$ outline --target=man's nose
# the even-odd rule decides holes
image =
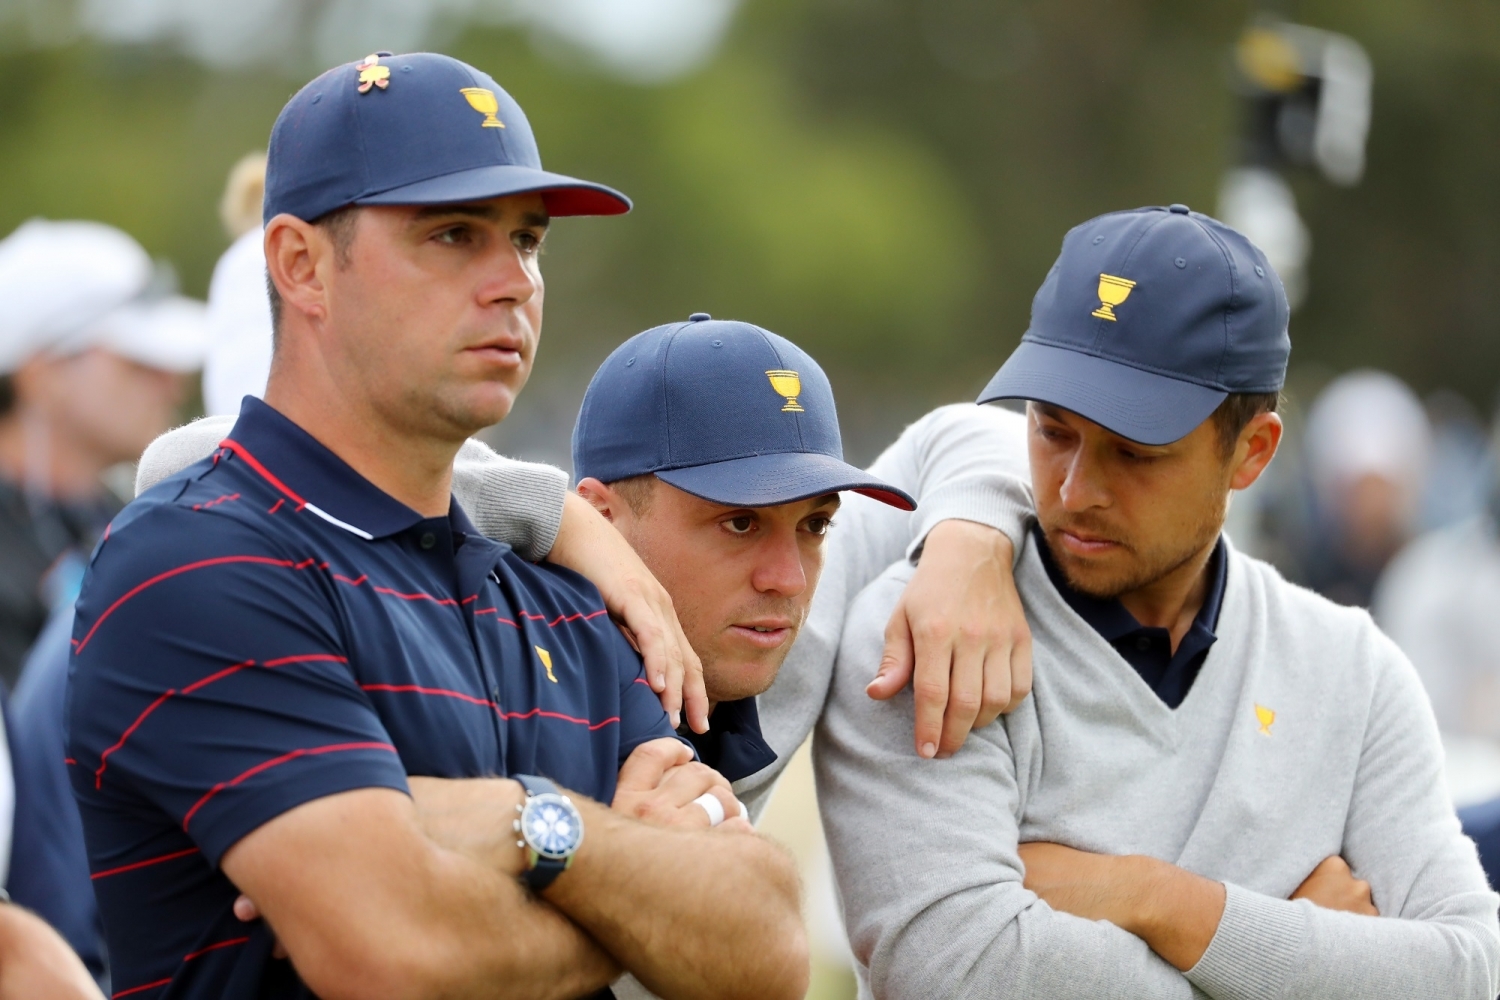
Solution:
[[[1088,449],[1080,447],[1070,456],[1059,492],[1063,510],[1074,512],[1108,505],[1108,494],[1103,488],[1097,464],[1090,460]]]
[[[797,542],[795,530],[770,532],[762,542],[752,577],[752,584],[757,592],[795,598],[807,588],[807,575],[803,565],[800,547]]]
[[[482,291],[482,297],[486,303],[508,301],[520,304],[527,302],[541,290],[541,279],[535,265],[517,248],[508,243],[495,256],[491,269],[491,274]]]

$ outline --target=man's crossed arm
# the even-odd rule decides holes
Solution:
[[[1147,855],[1116,856],[1085,852],[1050,842],[1022,843],[1017,850],[1025,869],[1024,886],[1056,910],[1089,920],[1104,920],[1142,939],[1157,954],[1184,973],[1195,966],[1207,950],[1219,926],[1225,907],[1225,885]],[[1369,883],[1355,877],[1344,858],[1333,856],[1320,863],[1289,898],[1306,900],[1327,909],[1378,917]]]
[[[800,998],[807,986],[808,955],[795,868],[785,852],[735,819],[709,830],[706,812],[692,800],[706,792],[717,795],[733,815],[734,800],[725,780],[701,764],[675,739],[643,744],[626,760],[613,809],[569,792],[583,816],[586,835],[572,865],[538,900],[517,881],[524,861],[510,825],[524,796],[519,784],[506,779],[411,779],[412,798],[388,789],[365,789],[316,800],[282,815],[243,839],[223,858],[223,869],[268,920],[305,983],[324,999],[388,997],[579,997],[605,987],[625,969],[664,998]]]

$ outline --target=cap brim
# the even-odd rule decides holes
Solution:
[[[979,396],[978,404],[1004,399],[1023,399],[1046,403],[1069,410],[1125,438],[1145,445],[1160,446],[1180,440],[1209,417],[1229,393],[1143,370],[1078,351],[1023,340]]]
[[[554,217],[588,215],[615,215],[627,213],[632,207],[630,200],[621,193],[603,185],[528,167],[509,165],[491,165],[440,176],[356,199],[355,203],[363,205],[418,205],[469,202],[520,194],[539,193],[544,196],[549,213]]]
[[[916,503],[908,494],[846,463],[827,455],[797,452],[761,455],[698,466],[656,472],[658,478],[679,489],[710,502],[734,507],[761,507],[781,505],[837,492],[853,491],[903,510],[915,510]]]

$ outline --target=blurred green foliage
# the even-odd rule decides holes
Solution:
[[[835,380],[855,458],[927,405],[973,393],[1024,331],[1031,296],[1069,227],[1107,209],[1181,201],[1210,212],[1238,122],[1228,83],[1228,46],[1255,11],[1246,3],[1127,0],[747,0],[719,57],[687,78],[654,87],[619,83],[577,57],[538,54],[522,34],[492,27],[463,30],[441,48],[489,70],[526,106],[549,167],[613,183],[636,199],[637,211],[622,219],[564,220],[548,245],[549,315],[541,368],[586,374],[625,335],[698,309],[758,321],[799,341],[823,361]],[[1337,189],[1309,175],[1291,178],[1314,239],[1309,300],[1293,320],[1294,364],[1389,367],[1423,391],[1448,384],[1487,410],[1500,370],[1497,309],[1489,300],[1500,256],[1500,8],[1486,0],[1325,0],[1286,7],[1285,17],[1355,36],[1372,54],[1377,82],[1367,178],[1355,189]],[[317,67],[213,72],[163,47],[108,47],[84,40],[40,50],[0,37],[0,231],[33,215],[98,218],[122,226],[178,268],[186,290],[203,295],[215,256],[226,246],[214,210],[229,165],[263,144],[279,106]]]

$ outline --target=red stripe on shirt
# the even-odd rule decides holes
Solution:
[[[458,602],[452,598],[438,598],[423,592],[406,593],[390,588],[378,586],[372,588],[378,593],[394,596],[407,601],[424,600],[430,601],[438,605],[457,606]]]
[[[547,623],[549,627],[555,627],[559,624],[574,621],[586,621],[607,613],[607,609],[602,609],[597,611],[586,613],[563,614]],[[528,620],[541,621],[546,621],[545,616],[533,614],[520,609],[519,614]]]
[[[492,701],[464,693],[445,689],[430,688],[413,685],[369,684],[360,686],[363,690],[396,693],[412,693],[430,696],[454,698],[477,705],[493,707],[498,715],[507,720],[521,720],[538,717],[550,718],[586,726],[592,731],[620,721],[618,715],[594,724],[588,720],[540,708],[534,708],[524,712],[505,712],[494,706]]]
[[[141,712],[113,745],[102,752],[100,759],[100,764],[95,772],[96,782],[96,790],[102,787],[102,776],[107,766],[108,757],[122,747],[128,739],[145,720],[152,713],[176,693],[176,689],[168,689]]]
[[[243,459],[254,470],[295,504],[300,511],[308,503],[271,472],[242,445],[227,437],[221,442],[221,447],[229,448],[235,455]]]
[[[185,963],[210,952],[224,948],[244,944],[249,941],[249,936],[244,936],[215,943],[198,950],[189,954],[184,957],[183,962]]]
[[[101,754],[99,767],[96,771],[96,789],[102,787],[102,776],[106,769],[108,757],[121,748],[142,722],[167,700],[177,694],[188,695],[208,685],[242,670],[256,666],[256,660],[247,660],[225,668],[184,687],[180,692],[171,688],[148,706],[124,732],[117,742]],[[288,656],[266,661],[259,666],[270,669],[291,663],[310,662],[330,662],[347,663],[347,657],[319,653]]]
[[[236,786],[255,775],[298,758],[336,752],[359,750],[381,750],[397,754],[395,747],[388,743],[370,742],[355,742],[312,748],[301,748],[255,765],[229,781],[217,784],[206,793],[187,811],[182,821],[182,828],[186,830],[193,816],[212,798],[222,790]]]
[[[372,684],[361,685],[361,690],[395,693],[414,693],[431,696],[452,698],[487,707],[492,704],[490,700],[451,690],[425,687],[417,685]]]
[[[115,992],[111,996],[111,1000],[117,1000],[120,998],[152,989],[168,985],[172,982],[172,977],[150,983]]]
[[[200,853],[198,847],[192,847],[156,857],[91,874],[91,879],[96,880],[129,871]]]
[[[192,562],[158,574],[136,586],[115,601],[98,617],[82,639],[74,642],[74,653],[81,653],[104,622],[121,606],[145,590],[161,582],[184,573],[213,566],[237,563],[247,563],[269,565],[299,569],[311,563],[295,564],[290,561],[255,555],[236,555],[219,557]]]
[[[245,944],[250,940],[248,936],[244,936],[215,943],[185,956],[182,961],[186,963],[207,953],[224,948]],[[168,985],[172,982],[172,978],[167,978],[143,985],[113,993],[111,1000],[163,986]]]
[[[596,723],[592,723],[588,720],[538,708],[524,712],[499,712],[502,718],[509,720],[520,720],[536,717],[551,718],[585,726],[591,731],[595,731],[608,725],[620,722],[620,717],[614,716]]]

